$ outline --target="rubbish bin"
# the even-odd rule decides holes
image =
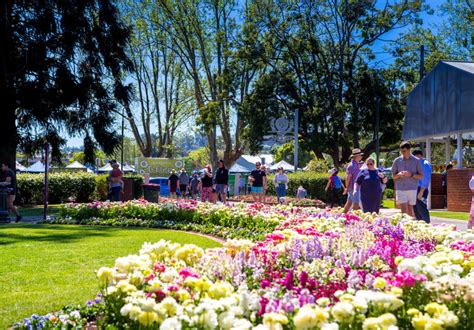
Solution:
[[[147,183],[149,184],[144,184],[142,185],[144,194],[144,199],[148,201],[149,202],[153,202],[155,203],[159,201],[160,190],[160,186],[159,184]]]
[[[5,186],[6,185],[1,185],[0,188],[0,223],[10,223],[9,212],[8,214],[7,203],[7,197],[10,189]]]

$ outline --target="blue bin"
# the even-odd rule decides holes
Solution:
[[[150,178],[149,182],[152,183],[161,185],[160,186],[160,196],[168,197],[169,195],[168,178],[160,177],[156,177],[154,178]]]

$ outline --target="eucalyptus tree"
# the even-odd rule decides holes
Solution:
[[[148,1],[141,2],[131,1],[123,1],[121,8],[123,15],[132,28],[132,36],[127,48],[133,64],[134,72],[128,77],[133,83],[135,94],[134,103],[126,108],[126,117],[143,156],[162,156],[171,157],[173,153],[173,139],[176,131],[182,123],[192,116],[194,104],[189,86],[189,80],[185,72],[183,64],[173,49],[173,39],[157,25],[155,5]]]
[[[129,88],[122,82],[123,72],[131,69],[131,63],[124,50],[129,34],[128,28],[121,22],[113,1],[106,0],[20,1],[3,1],[0,7],[0,90],[2,90],[2,120],[0,132],[0,158],[14,164],[16,150],[19,144],[26,152],[32,152],[41,147],[45,141],[51,144],[54,158],[60,159],[60,146],[65,142],[64,133],[85,135],[86,161],[93,161],[94,146],[98,144],[105,152],[111,152],[120,141],[114,127],[114,119],[121,103],[125,106],[129,100]]]
[[[275,50],[264,58],[272,68],[260,77],[262,87],[253,91],[262,93],[251,99],[257,101],[252,105],[261,112],[270,109],[269,104],[273,104],[273,111],[282,111],[291,114],[297,107],[301,115],[299,123],[299,134],[303,141],[303,147],[312,149],[318,158],[323,158],[323,154],[329,154],[336,165],[348,160],[352,147],[360,147],[360,137],[369,138],[366,151],[371,151],[373,144],[372,124],[366,125],[367,113],[375,114],[376,99],[382,99],[388,102],[381,102],[381,120],[389,122],[393,119],[400,119],[401,108],[399,103],[397,90],[392,88],[384,79],[379,79],[381,72],[367,71],[369,59],[373,58],[371,47],[390,31],[413,23],[422,9],[420,1],[367,1],[329,0],[301,1],[281,0],[275,1],[255,0],[254,5],[260,32],[265,34],[266,48]],[[373,95],[373,99],[359,97],[358,89],[362,83],[379,90],[380,95]],[[393,135],[389,130],[394,128],[382,125],[382,134]],[[262,121],[269,117],[256,112]]]

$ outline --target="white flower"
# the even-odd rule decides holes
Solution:
[[[336,320],[339,321],[346,322],[351,321],[355,313],[353,305],[349,303],[345,302],[337,302],[332,309],[331,313]]]
[[[177,319],[173,317],[173,318],[166,318],[160,326],[160,330],[180,330],[182,327],[181,323]]]
[[[339,328],[338,324],[336,323],[326,323],[322,325],[321,330],[338,330]]]

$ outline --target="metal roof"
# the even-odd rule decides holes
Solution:
[[[448,61],[440,61],[436,66],[412,91],[408,96],[403,133],[403,139],[408,140],[419,140],[439,136],[444,136],[474,131],[474,62]]]

